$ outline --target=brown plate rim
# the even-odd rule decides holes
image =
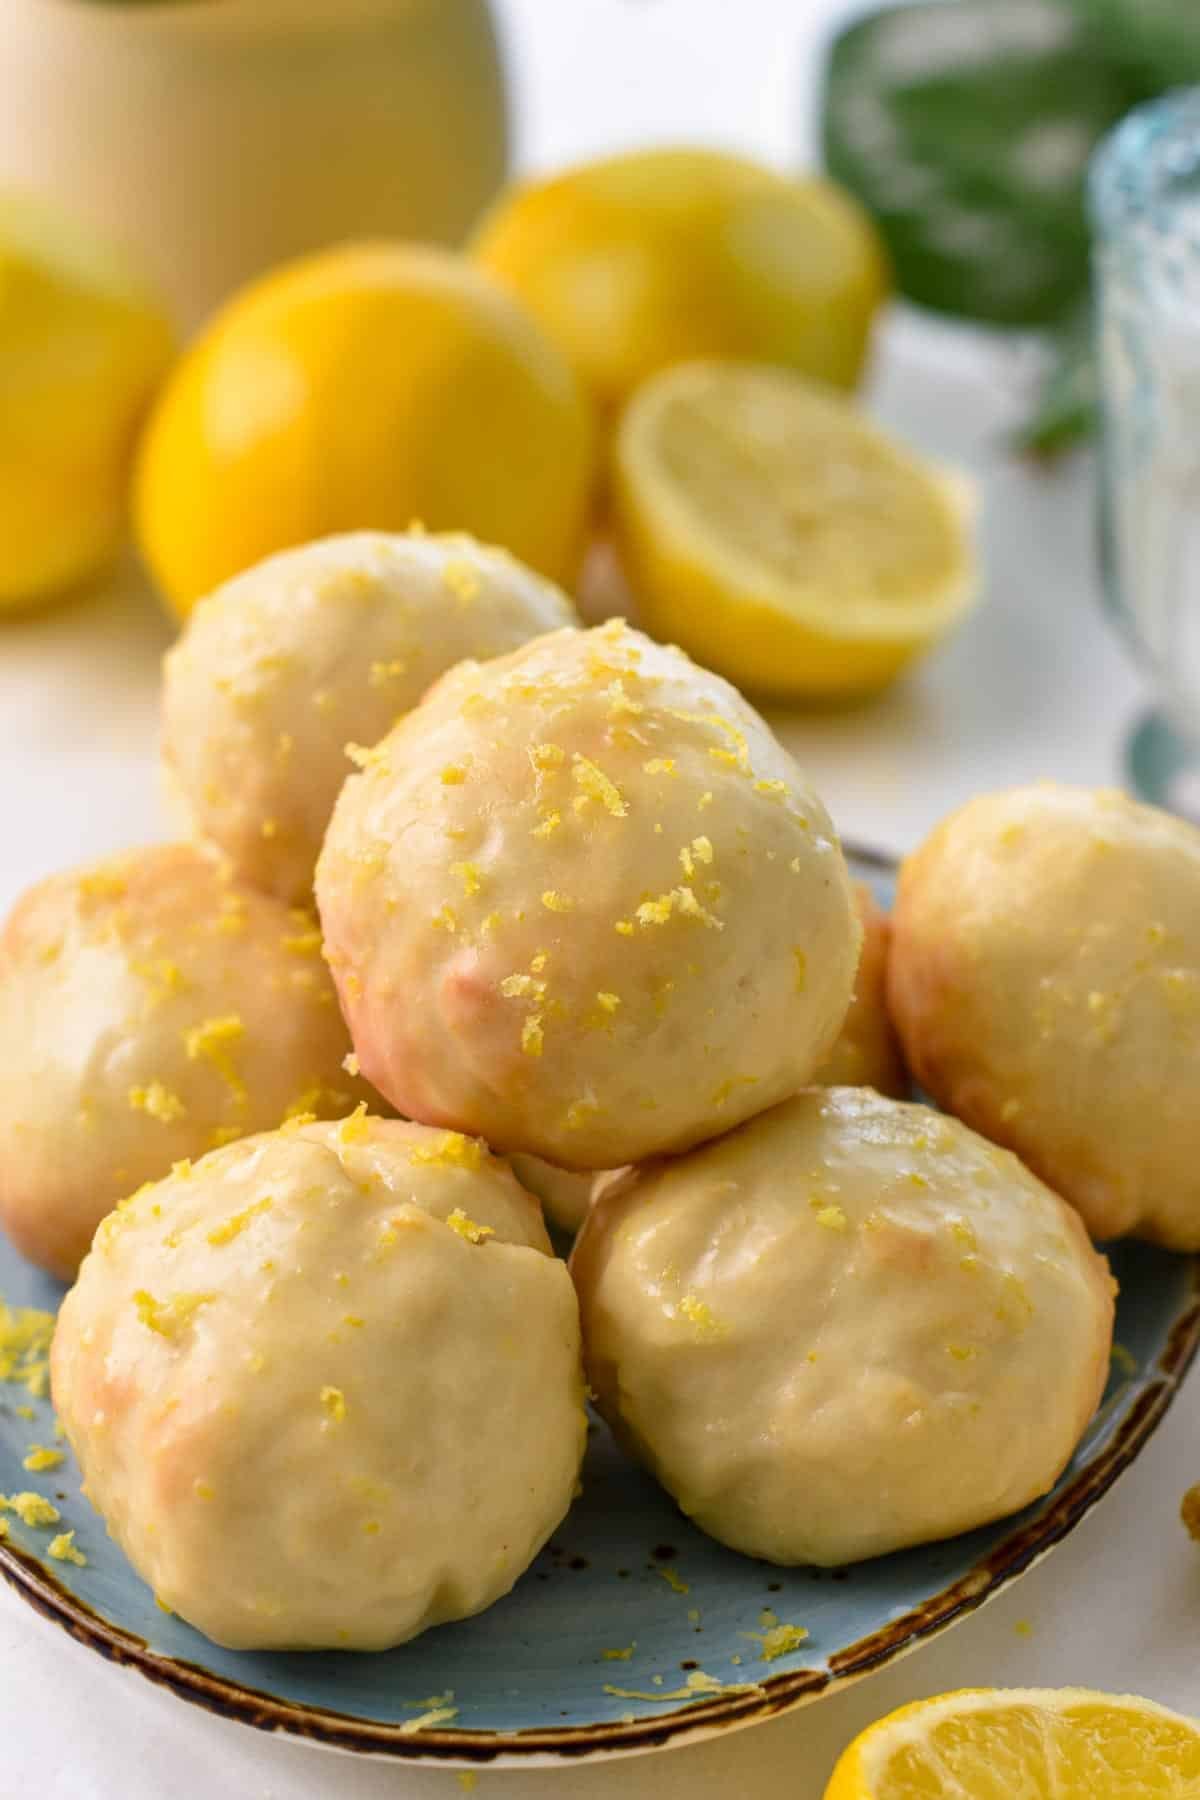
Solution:
[[[558,1763],[642,1753],[754,1724],[809,1702],[876,1671],[966,1617],[1024,1573],[1069,1534],[1126,1471],[1167,1412],[1200,1346],[1200,1257],[1190,1257],[1191,1297],[1172,1324],[1167,1344],[1108,1445],[1078,1473],[1047,1510],[1012,1533],[947,1588],[831,1658],[827,1669],[792,1670],[763,1680],[751,1691],[720,1695],[641,1721],[506,1732],[468,1730],[405,1731],[401,1725],[374,1723],[329,1709],[301,1705],[211,1673],[197,1664],[155,1653],[142,1639],[110,1623],[65,1589],[39,1562],[8,1543],[0,1544],[0,1574],[28,1604],[80,1643],[213,1714],[267,1732],[281,1732],[327,1748],[371,1757],[464,1766]],[[848,855],[885,873],[896,868],[891,856],[847,844]]]

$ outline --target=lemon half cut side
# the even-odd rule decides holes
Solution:
[[[667,370],[639,391],[622,417],[615,448],[614,526],[621,559],[647,628],[750,691],[785,699],[851,696],[878,688],[960,621],[975,599],[978,583],[972,532],[973,494],[966,478],[913,453],[879,429],[850,400],[777,365],[702,360]]]
[[[961,1691],[908,1705],[878,1721],[855,1739],[839,1760],[824,1800],[1194,1800],[1200,1793],[1200,1724],[1141,1697],[1107,1695],[1080,1689],[981,1689]]]

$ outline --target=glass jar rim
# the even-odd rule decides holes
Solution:
[[[1100,141],[1091,155],[1087,180],[1087,206],[1093,232],[1100,237],[1119,233],[1128,223],[1143,222],[1172,179],[1182,173],[1200,172],[1200,86],[1174,89],[1129,111]]]

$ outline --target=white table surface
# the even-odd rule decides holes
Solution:
[[[1017,357],[900,318],[889,330],[877,361],[873,399],[880,413],[928,450],[965,462],[980,477],[987,602],[955,640],[882,701],[852,712],[776,720],[849,836],[900,851],[971,791],[1043,775],[1098,783],[1120,779],[1121,746],[1143,698],[1127,659],[1100,618],[1093,574],[1090,471],[1084,462],[1050,475],[1018,465],[1003,448],[1024,368]],[[548,1772],[482,1771],[477,1792],[488,1800],[716,1799],[771,1792],[817,1800],[839,1748],[870,1719],[909,1699],[966,1684],[1080,1684],[1140,1692],[1200,1712],[1200,1555],[1177,1522],[1180,1495],[1200,1474],[1200,1376],[1120,1485],[1049,1559],[983,1611],[921,1651],[863,1683],[784,1719],[663,1756]],[[506,0],[525,163],[539,164],[649,139],[705,138],[792,159],[805,145],[814,47],[837,6],[811,0],[582,0]],[[215,1720],[80,1647],[0,1588],[0,1794],[37,1792],[41,1800],[293,1800],[444,1800],[461,1791],[451,1772],[358,1762]],[[94,596],[0,629],[0,908],[34,877],[96,853],[165,833],[154,769],[157,666],[169,629],[131,571]]]

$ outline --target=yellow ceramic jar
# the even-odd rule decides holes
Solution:
[[[41,191],[115,244],[125,244],[167,297],[180,324],[192,326],[229,293],[270,266],[343,238],[402,237],[452,243],[461,239],[505,177],[507,137],[503,79],[487,0],[145,0],[4,0],[0,50],[0,185]]]

